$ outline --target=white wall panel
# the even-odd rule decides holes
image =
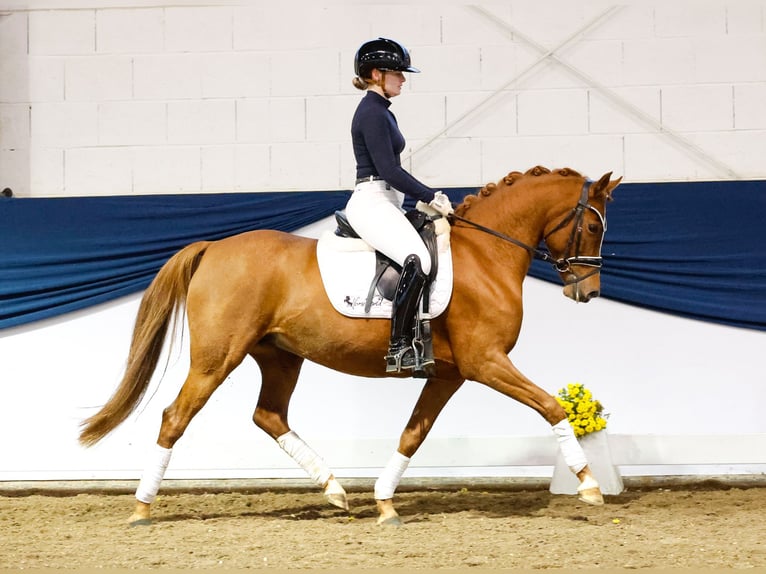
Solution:
[[[686,1],[682,2],[658,3],[654,4],[655,34],[660,37],[677,37],[702,36],[710,37],[726,33],[726,6],[720,3],[709,2],[693,3]]]
[[[661,123],[661,95],[660,88],[654,87],[635,87],[631,88],[618,88],[611,91],[620,99],[616,100],[596,89],[589,90],[588,103],[588,110],[589,132],[594,134],[603,133],[609,133],[618,134],[655,132],[655,126]]]
[[[199,52],[231,50],[233,34],[232,9],[226,5],[206,7],[169,7],[164,9],[165,39],[165,50],[169,52]]]
[[[200,148],[195,146],[169,146],[147,147],[142,146],[133,150],[133,192],[138,193],[192,193],[201,191],[201,169]]]
[[[336,49],[317,49],[310,52],[304,50],[294,51],[272,52],[271,57],[270,95],[277,97],[288,96],[318,96],[336,94],[338,90],[340,74],[340,66]],[[351,73],[346,72],[341,75],[345,78],[353,77]]]
[[[407,141],[426,138],[441,130],[445,125],[446,114],[445,109],[447,96],[435,93],[421,94],[408,94],[407,99],[402,99],[398,103],[395,99],[389,109],[395,115]],[[343,139],[348,139],[350,135],[350,124],[357,104],[364,95],[361,91],[355,97],[345,102],[345,106],[342,110],[344,121],[339,123],[335,131],[344,135]]]
[[[196,54],[155,54],[153,55],[139,55],[134,58],[134,98],[139,100],[148,99],[199,99],[201,95],[203,60],[201,56]]]
[[[27,12],[17,12],[15,13],[9,13],[0,18],[0,57],[14,54],[27,55],[28,23]]]
[[[305,107],[305,130],[303,134],[307,141],[328,142],[344,142],[350,139],[350,124],[357,105],[364,94],[360,92],[353,96],[342,97],[332,96],[321,96],[302,99]],[[424,111],[422,105],[417,108],[430,116],[433,110]],[[303,113],[296,113],[296,119],[303,119]],[[391,110],[399,117],[396,109],[392,106]],[[408,134],[409,137],[418,137],[414,134]],[[280,131],[282,126],[278,126],[276,132]],[[282,115],[275,115],[275,117],[285,117]]]
[[[724,131],[731,130],[734,126],[734,118],[733,89],[731,85],[697,85],[693,86],[675,86],[663,88],[661,94],[662,123],[671,129],[682,132],[715,131]]]
[[[448,130],[448,137],[479,137],[483,138],[500,137],[508,137],[517,133],[518,114],[517,109],[517,93],[500,93],[496,95],[492,92],[466,92],[458,94],[451,94],[445,97],[446,110],[438,109],[438,112],[446,115],[445,125],[455,126]],[[434,117],[434,121],[428,124],[428,132],[421,136],[429,136],[437,132],[441,126],[436,122]],[[470,114],[464,119],[458,122],[465,114]],[[492,98],[486,104],[482,103],[490,97]]]
[[[30,94],[28,60],[26,56],[0,53],[0,70],[3,80],[0,84],[0,102],[6,103],[22,103],[31,101]],[[60,87],[63,93],[63,65],[62,70]]]
[[[16,149],[18,148],[4,149],[4,146],[0,145],[0,171],[3,189],[7,186],[13,190],[23,189],[29,186],[30,178],[29,167],[30,169],[30,150],[26,148]],[[61,180],[53,191],[61,188]]]
[[[133,66],[130,58],[123,56],[94,56],[67,60],[65,64],[65,96],[67,101],[78,102],[97,102],[115,100],[131,100],[133,93]]]
[[[267,54],[256,52],[222,52],[205,54],[200,57],[201,75],[201,98],[241,98],[264,97],[268,96],[270,91],[270,59]]]
[[[340,165],[338,152],[339,144],[335,143],[283,143],[270,145],[270,184],[278,188],[305,191],[315,189],[338,189],[347,182],[340,182]]]
[[[25,62],[18,62],[21,82],[26,84],[26,89],[20,85],[20,93],[25,94],[20,101],[39,102],[49,103],[64,101],[64,73],[65,59],[56,57],[31,57]]]
[[[202,190],[207,191],[227,192],[234,191],[246,191],[254,188],[263,188],[268,184],[270,173],[270,147],[266,145],[241,145],[232,145],[203,146],[201,150]]]
[[[519,93],[517,98],[518,114],[518,129],[519,135],[559,136],[569,134],[573,135],[586,133],[587,127],[587,90],[553,90],[543,91],[535,90]]]
[[[644,180],[652,181],[693,180],[714,180],[720,177],[715,167],[688,154],[685,149],[671,140],[664,138],[657,134],[629,134],[624,136],[625,169],[624,174],[627,181]],[[716,134],[716,140],[720,139],[720,134]],[[700,137],[695,137],[693,142],[697,141]]]
[[[96,49],[97,53],[118,54],[132,54],[161,52],[164,48],[164,20],[165,10],[161,8],[137,8],[127,9],[97,10],[96,15],[97,36],[96,41]]]
[[[235,115],[235,103],[231,100],[170,101],[167,106],[168,122],[168,143],[185,144],[189,142],[196,142],[200,144],[207,144],[226,143],[234,141],[236,120]]]
[[[125,154],[122,149],[113,147],[102,147],[98,148],[76,148],[65,151],[65,171],[64,188],[67,196],[90,195],[106,195],[129,194],[133,192],[132,177],[132,164],[131,157]]]
[[[25,148],[28,146],[30,135],[30,113],[29,106],[25,104],[12,104],[0,107],[0,149],[8,149]]]
[[[709,38],[699,37],[694,38],[694,72],[693,81],[698,83],[721,82],[741,82],[754,81],[763,82],[766,78],[766,35],[756,36],[745,36],[736,38],[726,37]]]
[[[629,86],[644,85],[650,86],[687,84],[692,83],[694,76],[694,43],[687,38],[647,39],[625,40],[622,47],[623,53],[624,83]]]
[[[51,10],[49,11],[35,11],[29,12],[29,53],[40,55],[76,55],[91,54],[95,52],[96,24],[95,10]]]
[[[755,129],[766,129],[766,84],[745,84],[734,86],[734,118],[735,128],[744,130]]]
[[[141,101],[124,101],[120,102],[105,102],[98,105],[98,139],[101,146],[125,146],[154,145],[166,143],[168,139],[167,104],[163,102]]]
[[[270,99],[263,98],[239,100],[236,102],[237,142],[261,143],[302,142],[306,140],[306,99],[286,97]]]
[[[157,145],[193,149],[202,164],[192,182],[187,169],[174,185],[171,172],[160,175],[163,190],[225,189],[233,180],[245,191],[349,186],[347,173],[354,170],[348,133],[353,104],[361,94],[351,86],[353,53],[363,41],[382,34],[405,42],[422,74],[412,74],[394,108],[411,150],[446,127],[450,128],[416,158],[430,184],[440,187],[481,185],[486,177],[494,178],[499,157],[517,157],[516,170],[532,164],[567,165],[586,173],[602,160],[584,155],[591,150],[613,149],[612,139],[605,147],[601,135],[625,136],[620,157],[608,153],[608,163],[622,163],[627,180],[766,177],[753,158],[766,154],[765,143],[747,132],[764,128],[762,96],[766,78],[766,1],[715,2],[628,3],[598,19],[615,5],[606,1],[486,4],[475,7],[450,3],[368,4],[364,3],[310,4],[293,11],[276,4],[217,1],[165,4],[159,0],[102,3],[77,0],[59,3],[42,1],[32,9],[22,3],[0,14],[0,106],[39,104],[43,125],[33,119],[27,142],[17,140],[26,128],[13,129],[15,149],[71,151],[75,148],[121,146],[131,170],[134,193],[152,193],[137,157],[151,154]],[[49,164],[54,174],[36,174],[30,164],[10,170],[17,195],[85,193],[50,186],[63,179],[57,162],[36,163],[34,170]],[[268,170],[238,167],[238,153],[199,152],[202,145],[236,149],[239,144],[266,144],[270,159]],[[532,69],[500,96],[456,126],[450,123],[531,65]],[[298,170],[282,164],[281,151],[267,146],[284,143],[297,144],[292,163],[308,161],[312,169]],[[630,104],[673,131],[665,133],[630,116]],[[535,65],[542,53],[570,39],[556,55],[573,70],[550,58]],[[163,128],[158,122],[159,108],[128,106],[141,101],[170,109]],[[92,115],[69,105],[96,103],[98,125]],[[626,99],[627,106],[603,96],[601,86]],[[125,182],[98,182],[98,189],[125,189]],[[10,155],[5,147],[4,161],[30,159],[32,153]],[[704,141],[702,155],[686,144]],[[454,149],[478,155],[454,158]],[[218,170],[211,163],[216,156],[226,163]],[[3,117],[21,118],[16,111],[3,111]],[[307,172],[316,180],[312,186],[301,174]],[[248,189],[240,186],[249,181],[259,186]]]
[[[99,106],[95,103],[78,103],[63,102],[59,103],[36,103],[31,106],[31,139],[36,146],[65,148],[70,147],[92,146],[97,144],[98,139],[97,112]]]
[[[66,151],[62,149],[34,147],[27,151],[28,165],[18,166],[26,170],[26,175],[29,179],[31,185],[40,190],[42,194],[52,196],[62,196],[66,194],[64,177],[65,155]],[[87,192],[74,192],[69,195],[85,194]]]

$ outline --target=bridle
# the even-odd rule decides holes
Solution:
[[[602,265],[601,248],[606,230],[606,219],[597,209],[588,203],[588,195],[593,181],[587,178],[583,184],[580,197],[576,206],[554,228],[544,235],[543,240],[547,241],[548,237],[572,223],[572,227],[564,256],[558,259],[553,257],[549,249],[542,249],[533,247],[502,233],[491,229],[455,214],[451,214],[447,217],[453,225],[456,220],[465,223],[477,229],[520,247],[526,250],[536,258],[551,264],[558,273],[570,273],[572,278],[566,280],[565,285],[577,283],[599,272]],[[603,231],[597,256],[584,256],[579,253],[583,229],[582,224],[586,209],[596,214],[601,222]],[[579,275],[572,270],[572,265],[585,266],[593,269],[584,275]]]

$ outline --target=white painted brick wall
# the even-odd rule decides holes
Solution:
[[[661,89],[662,123],[673,130],[685,132],[710,131],[725,131],[734,128],[733,89],[731,85],[723,85],[707,86],[674,86]]]
[[[0,17],[0,186],[11,182],[17,195],[71,195],[95,193],[168,193],[351,188],[354,170],[348,125],[361,93],[351,86],[353,54],[361,42],[379,35],[397,38],[409,46],[414,62],[424,73],[410,75],[402,96],[392,105],[409,145],[402,158],[424,182],[439,187],[481,185],[514,169],[523,170],[537,164],[571,167],[593,176],[611,170],[629,180],[692,179],[766,177],[766,137],[766,0],[625,4],[555,54],[575,72],[550,59],[540,63],[541,53],[570,38],[614,5],[605,1],[479,3],[493,18],[468,5],[417,3],[377,5],[364,3],[312,4],[290,9],[278,3],[235,3],[215,0],[163,4],[160,0],[102,4],[83,0],[41,3],[36,10],[9,8]],[[680,136],[680,142],[635,118],[620,100],[616,103],[600,92],[602,86]],[[508,90],[477,111],[473,107],[513,78]],[[447,133],[411,159],[407,155],[444,128]],[[530,46],[509,25],[543,47]],[[726,165],[712,166],[709,157]]]
[[[95,50],[96,29],[95,24],[95,10],[49,10],[47,11],[35,11],[29,12],[29,40],[29,53],[35,55],[76,55],[93,54]]]
[[[133,60],[134,72],[134,98],[139,100],[198,99],[202,96],[202,57],[192,54],[154,54],[136,56]]]
[[[214,6],[210,7],[193,7],[165,8],[165,49],[170,52],[202,52],[231,50],[233,33],[232,10],[226,6]]]
[[[531,90],[519,93],[517,97],[518,117],[518,131],[520,135],[549,135],[553,136],[565,134],[577,135],[585,133],[587,129],[587,90],[549,90],[545,91]]]
[[[233,142],[235,137],[235,103],[231,100],[187,100],[171,102],[167,105],[168,117],[168,142],[172,144],[187,144],[193,142],[197,144],[220,144]]]
[[[132,98],[133,84],[133,71],[132,60],[127,57],[114,57],[94,56],[71,59],[65,62],[65,77],[64,88],[66,100],[76,102],[99,102],[113,100],[128,100]]]
[[[746,84],[734,86],[734,112],[735,128],[744,130],[753,129],[758,129],[762,130],[766,129],[766,84]]]
[[[129,194],[133,192],[131,155],[123,149],[114,147],[89,147],[68,149],[65,154],[65,160],[64,195],[112,195]]]
[[[25,104],[10,104],[0,108],[0,149],[8,149],[27,148],[30,137],[30,115],[29,106]]]
[[[262,98],[237,101],[236,110],[236,117],[237,141],[251,143],[304,142],[306,135],[306,98]]]
[[[136,8],[128,9],[98,10],[96,14],[97,36],[96,52],[100,53],[113,54],[132,54],[161,52],[164,48],[164,8]]]
[[[63,102],[37,103],[31,105],[31,140],[36,146],[49,147],[68,148],[97,145],[98,141],[97,114],[97,104],[93,103]]]
[[[142,194],[153,193],[192,193],[201,191],[201,151],[199,147],[190,145],[152,147],[144,146],[134,148],[132,155],[132,166],[133,192]]]
[[[106,146],[127,146],[156,145],[166,143],[168,139],[167,103],[163,102],[125,101],[121,102],[105,102],[98,105],[98,137],[99,145]]]

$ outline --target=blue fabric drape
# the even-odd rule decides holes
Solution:
[[[0,255],[0,328],[23,324],[90,306],[145,289],[159,269],[176,251],[197,240],[213,240],[254,229],[275,229],[292,232],[345,207],[351,192],[285,192],[273,193],[130,196],[62,198],[13,198],[0,200],[0,228],[3,240]]]
[[[24,324],[100,303],[144,289],[162,265],[175,252],[193,241],[219,238],[254,229],[295,230],[323,218],[344,207],[350,191],[327,192],[293,192],[70,198],[0,198],[0,228],[3,240],[0,252],[0,329]],[[608,230],[603,248],[602,297],[695,319],[766,331],[766,257],[762,224],[766,210],[766,181],[739,182],[718,182],[621,184],[608,208]],[[546,263],[535,261],[529,275],[559,284],[560,279]],[[477,189],[457,188],[446,191],[455,202]]]
[[[766,216],[766,181],[739,181],[733,182],[645,183],[621,184],[615,192],[614,201],[607,206],[608,229],[602,251],[604,260],[601,278],[603,297],[666,313],[739,327],[766,330],[766,253],[764,223]],[[529,275],[551,281],[558,279],[548,265],[538,261],[533,264]]]

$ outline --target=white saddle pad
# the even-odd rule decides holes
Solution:
[[[382,318],[391,319],[392,303],[375,290],[369,312],[365,313],[365,306],[376,267],[376,256],[374,250],[361,239],[340,237],[327,230],[318,240],[317,249],[317,258],[324,287],[333,306],[338,312],[349,317],[364,318]],[[429,313],[431,317],[436,317],[444,311],[448,304],[451,296],[453,279],[453,270],[451,252],[449,242],[449,231],[437,235],[438,257],[438,270],[437,277],[431,287]]]

